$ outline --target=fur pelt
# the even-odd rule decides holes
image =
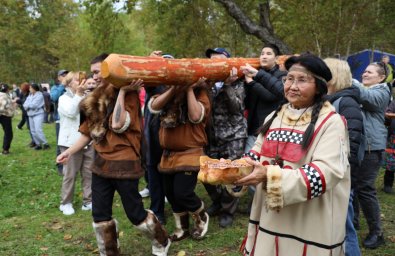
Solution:
[[[99,142],[104,138],[109,126],[109,117],[113,111],[114,106],[116,101],[117,93],[117,89],[110,84],[105,86],[101,86],[97,88],[83,100],[82,100],[80,104],[80,108],[88,124],[89,129],[91,138],[97,142]]]
[[[282,177],[281,168],[277,165],[275,166],[267,166],[267,181],[266,188],[267,192],[266,205],[267,209],[279,211],[282,208],[284,203],[283,198],[282,188],[281,181]]]
[[[296,114],[291,111],[288,110],[289,104],[284,104],[282,108],[278,114],[278,116],[283,116],[283,120],[282,120],[285,124],[295,126],[296,124],[301,125],[305,125],[311,123],[312,113],[311,111],[307,111],[300,116],[300,114]],[[328,113],[332,111],[334,111],[334,109],[331,104],[327,101],[325,101],[320,111],[319,115],[327,114]]]

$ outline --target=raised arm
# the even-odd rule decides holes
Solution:
[[[115,131],[122,132],[127,129],[130,123],[130,117],[128,112],[126,111],[125,106],[125,96],[129,91],[138,90],[141,88],[143,81],[140,79],[131,82],[129,85],[121,87],[117,99],[114,109],[114,114],[113,112],[112,119],[111,128]]]

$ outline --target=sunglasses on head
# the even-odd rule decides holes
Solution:
[[[373,62],[372,64],[377,66],[381,68],[384,72],[385,77],[386,77],[388,76],[388,72],[386,64],[382,62]]]

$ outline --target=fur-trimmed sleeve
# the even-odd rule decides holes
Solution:
[[[273,210],[279,210],[283,207],[284,201],[283,202],[282,183],[281,185],[282,179],[282,169],[277,165],[271,165],[267,166],[267,177],[266,190],[267,194],[266,199],[266,205],[268,209]]]

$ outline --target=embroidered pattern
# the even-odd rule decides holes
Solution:
[[[245,153],[244,152],[243,157],[248,157],[252,160],[257,161],[259,161],[260,157],[258,153],[254,151],[249,151],[251,152]]]
[[[306,164],[300,168],[299,169],[304,177],[307,187],[308,193],[307,197],[308,199],[312,199],[319,196],[325,192],[325,181],[324,177],[320,171],[316,168],[311,165]]]
[[[269,132],[266,138],[267,141],[271,141],[288,142],[298,144],[300,145],[302,143],[303,139],[303,133],[299,133],[294,131],[280,130],[274,130]]]

